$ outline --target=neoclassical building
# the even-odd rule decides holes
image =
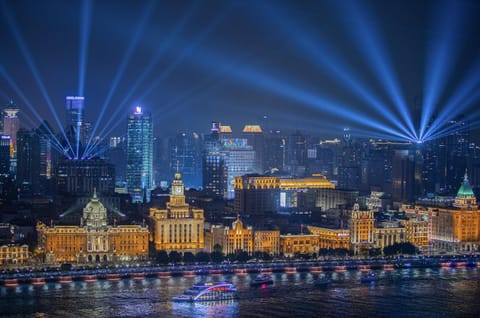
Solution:
[[[468,179],[466,172],[464,179],[457,193],[453,207],[448,209],[440,208],[429,208],[429,218],[431,229],[430,241],[434,247],[441,250],[462,251],[468,252],[477,251],[480,245],[480,211],[478,207],[476,198]]]
[[[150,239],[154,244],[155,249],[158,250],[185,252],[198,252],[204,250],[204,213],[203,209],[195,208],[185,202],[184,187],[180,173],[176,173],[172,185],[170,199],[166,205],[166,209],[151,208],[149,214],[152,231]]]
[[[94,194],[83,210],[83,216],[80,226],[57,226],[53,224],[49,226],[40,222],[37,225],[38,239],[38,249],[45,251],[45,261],[49,263],[62,262],[77,262],[81,263],[92,262],[101,262],[122,261],[139,260],[148,258],[148,238],[149,234],[148,227],[144,225],[117,225],[111,226],[107,224],[107,210],[100,201],[94,189]]]

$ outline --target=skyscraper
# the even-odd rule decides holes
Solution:
[[[137,202],[142,201],[144,197],[148,200],[150,191],[153,186],[153,127],[151,115],[143,112],[142,108],[137,106],[133,114],[129,115],[127,129],[127,166],[126,170],[127,180],[127,190],[132,196],[132,201]]]
[[[19,109],[11,100],[10,103],[6,105],[4,109],[3,126],[3,131],[4,135],[10,136],[10,140],[12,147],[13,152],[11,155],[12,159],[16,157],[16,140],[17,132],[19,129],[19,119],[18,115]]]
[[[84,135],[82,125],[83,127],[83,122],[84,102],[85,98],[82,96],[66,96],[66,130],[68,141],[75,153],[74,157],[78,158],[82,144],[86,137]]]

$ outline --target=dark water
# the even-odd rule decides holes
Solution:
[[[52,283],[39,287],[21,285],[15,288],[0,287],[0,317],[206,317],[419,317],[480,317],[480,270],[475,268],[463,269],[416,269],[383,271],[376,271],[378,278],[377,282],[365,284],[360,283],[361,271],[331,272],[332,283],[326,288],[317,287],[314,283],[317,276],[309,273],[283,274],[273,274],[274,284],[266,288],[253,288],[248,285],[255,275],[238,276],[232,275],[187,278],[179,277],[161,279],[151,278],[142,281],[122,280],[118,282],[98,281],[94,283],[76,282],[65,285]],[[170,298],[181,293],[195,283],[204,280],[226,280],[234,283],[238,290],[238,299],[229,303],[199,304],[173,303]]]

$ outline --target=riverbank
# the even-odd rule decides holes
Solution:
[[[104,267],[87,268],[83,267],[74,267],[70,270],[61,270],[62,267],[38,269],[30,269],[2,271],[0,275],[0,286],[13,287],[23,284],[42,285],[49,282],[66,283],[77,281],[94,282],[98,280],[116,280],[127,279],[140,280],[150,277],[166,278],[178,276],[183,276],[187,277],[207,275],[211,276],[228,274],[241,275],[264,273],[287,273],[308,272],[314,274],[318,274],[322,272],[337,271],[337,272],[350,271],[391,270],[409,268],[451,268],[480,267],[480,259],[477,255],[471,256],[456,255],[458,256],[426,257],[413,257],[389,259],[324,260],[256,262],[229,264],[203,264],[156,266],[145,264],[128,265],[123,266],[119,265]]]

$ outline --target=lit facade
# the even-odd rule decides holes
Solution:
[[[428,221],[420,220],[414,219],[416,218],[412,218],[408,220],[402,221],[402,225],[404,226],[405,230],[405,241],[409,242],[421,249],[424,250],[429,247],[429,226]]]
[[[352,248],[355,254],[357,254],[362,250],[368,249],[373,246],[374,240],[374,212],[371,210],[360,210],[359,205],[355,204],[350,216],[349,225],[351,236],[351,242]]]
[[[346,229],[332,229],[313,226],[306,226],[309,232],[318,236],[318,248],[333,249],[343,248],[344,249],[350,249],[350,230]]]
[[[319,249],[319,236],[315,234],[299,234],[295,235],[289,234],[284,235],[280,235],[280,251],[284,256],[288,257],[292,257],[298,254],[309,254],[318,253]]]
[[[448,209],[439,208],[430,210],[429,220],[431,224],[431,235],[430,239],[433,247],[441,250],[470,252],[471,251],[477,251],[480,244],[480,213],[474,193],[468,179],[467,174],[465,174],[464,180],[458,191],[452,208]]]
[[[225,230],[225,239],[226,237],[225,245],[223,251],[226,254],[234,254],[240,252],[246,252],[251,255],[253,251],[253,230],[251,226],[245,227],[244,226],[240,219],[238,219],[232,223],[232,228],[226,227]]]
[[[174,251],[183,252],[198,252],[204,249],[205,244],[204,237],[204,213],[203,209],[194,208],[185,202],[184,187],[180,174],[176,173],[172,186],[170,200],[167,204],[165,209],[151,208],[149,213],[152,230],[151,240],[154,244],[156,250]]]
[[[17,133],[20,127],[19,122],[19,116],[18,118],[19,108],[11,100],[3,110],[4,114],[3,121],[3,134],[10,136],[10,140],[12,149],[11,158],[16,158],[17,140]]]
[[[316,191],[322,189],[334,189],[335,185],[324,176],[316,174],[306,178],[283,178],[272,176],[246,175],[235,177],[234,182],[235,193],[234,204],[235,212],[243,214],[260,215],[276,213],[280,208],[295,208],[299,206],[299,190],[309,190]],[[314,193],[312,197],[312,206],[316,206],[316,201],[317,195]]]
[[[373,229],[374,243],[373,247],[381,249],[383,252],[383,248],[390,246],[397,243],[402,243],[406,241],[405,236],[405,228],[401,227],[386,227],[384,228],[377,228]]]
[[[149,201],[149,193],[153,186],[153,125],[151,115],[143,112],[142,107],[136,107],[135,112],[128,117],[127,132],[127,166],[126,170],[127,184],[127,190],[132,196],[132,200],[135,202],[143,201],[144,197]]]
[[[27,245],[4,245],[0,247],[0,265],[13,264],[24,264],[30,261],[30,255],[29,249]]]
[[[254,231],[254,252],[258,252],[273,255],[280,255],[280,231],[276,230],[260,230],[258,231]]]
[[[77,262],[81,263],[92,262],[110,262],[121,261],[142,260],[148,258],[148,242],[149,232],[147,226],[133,225],[121,225],[109,226],[107,223],[107,211],[94,192],[93,197],[85,207],[83,211],[82,223],[78,226],[48,226],[40,222],[37,224],[38,242],[38,249],[45,252],[45,261],[49,263],[62,262]]]

